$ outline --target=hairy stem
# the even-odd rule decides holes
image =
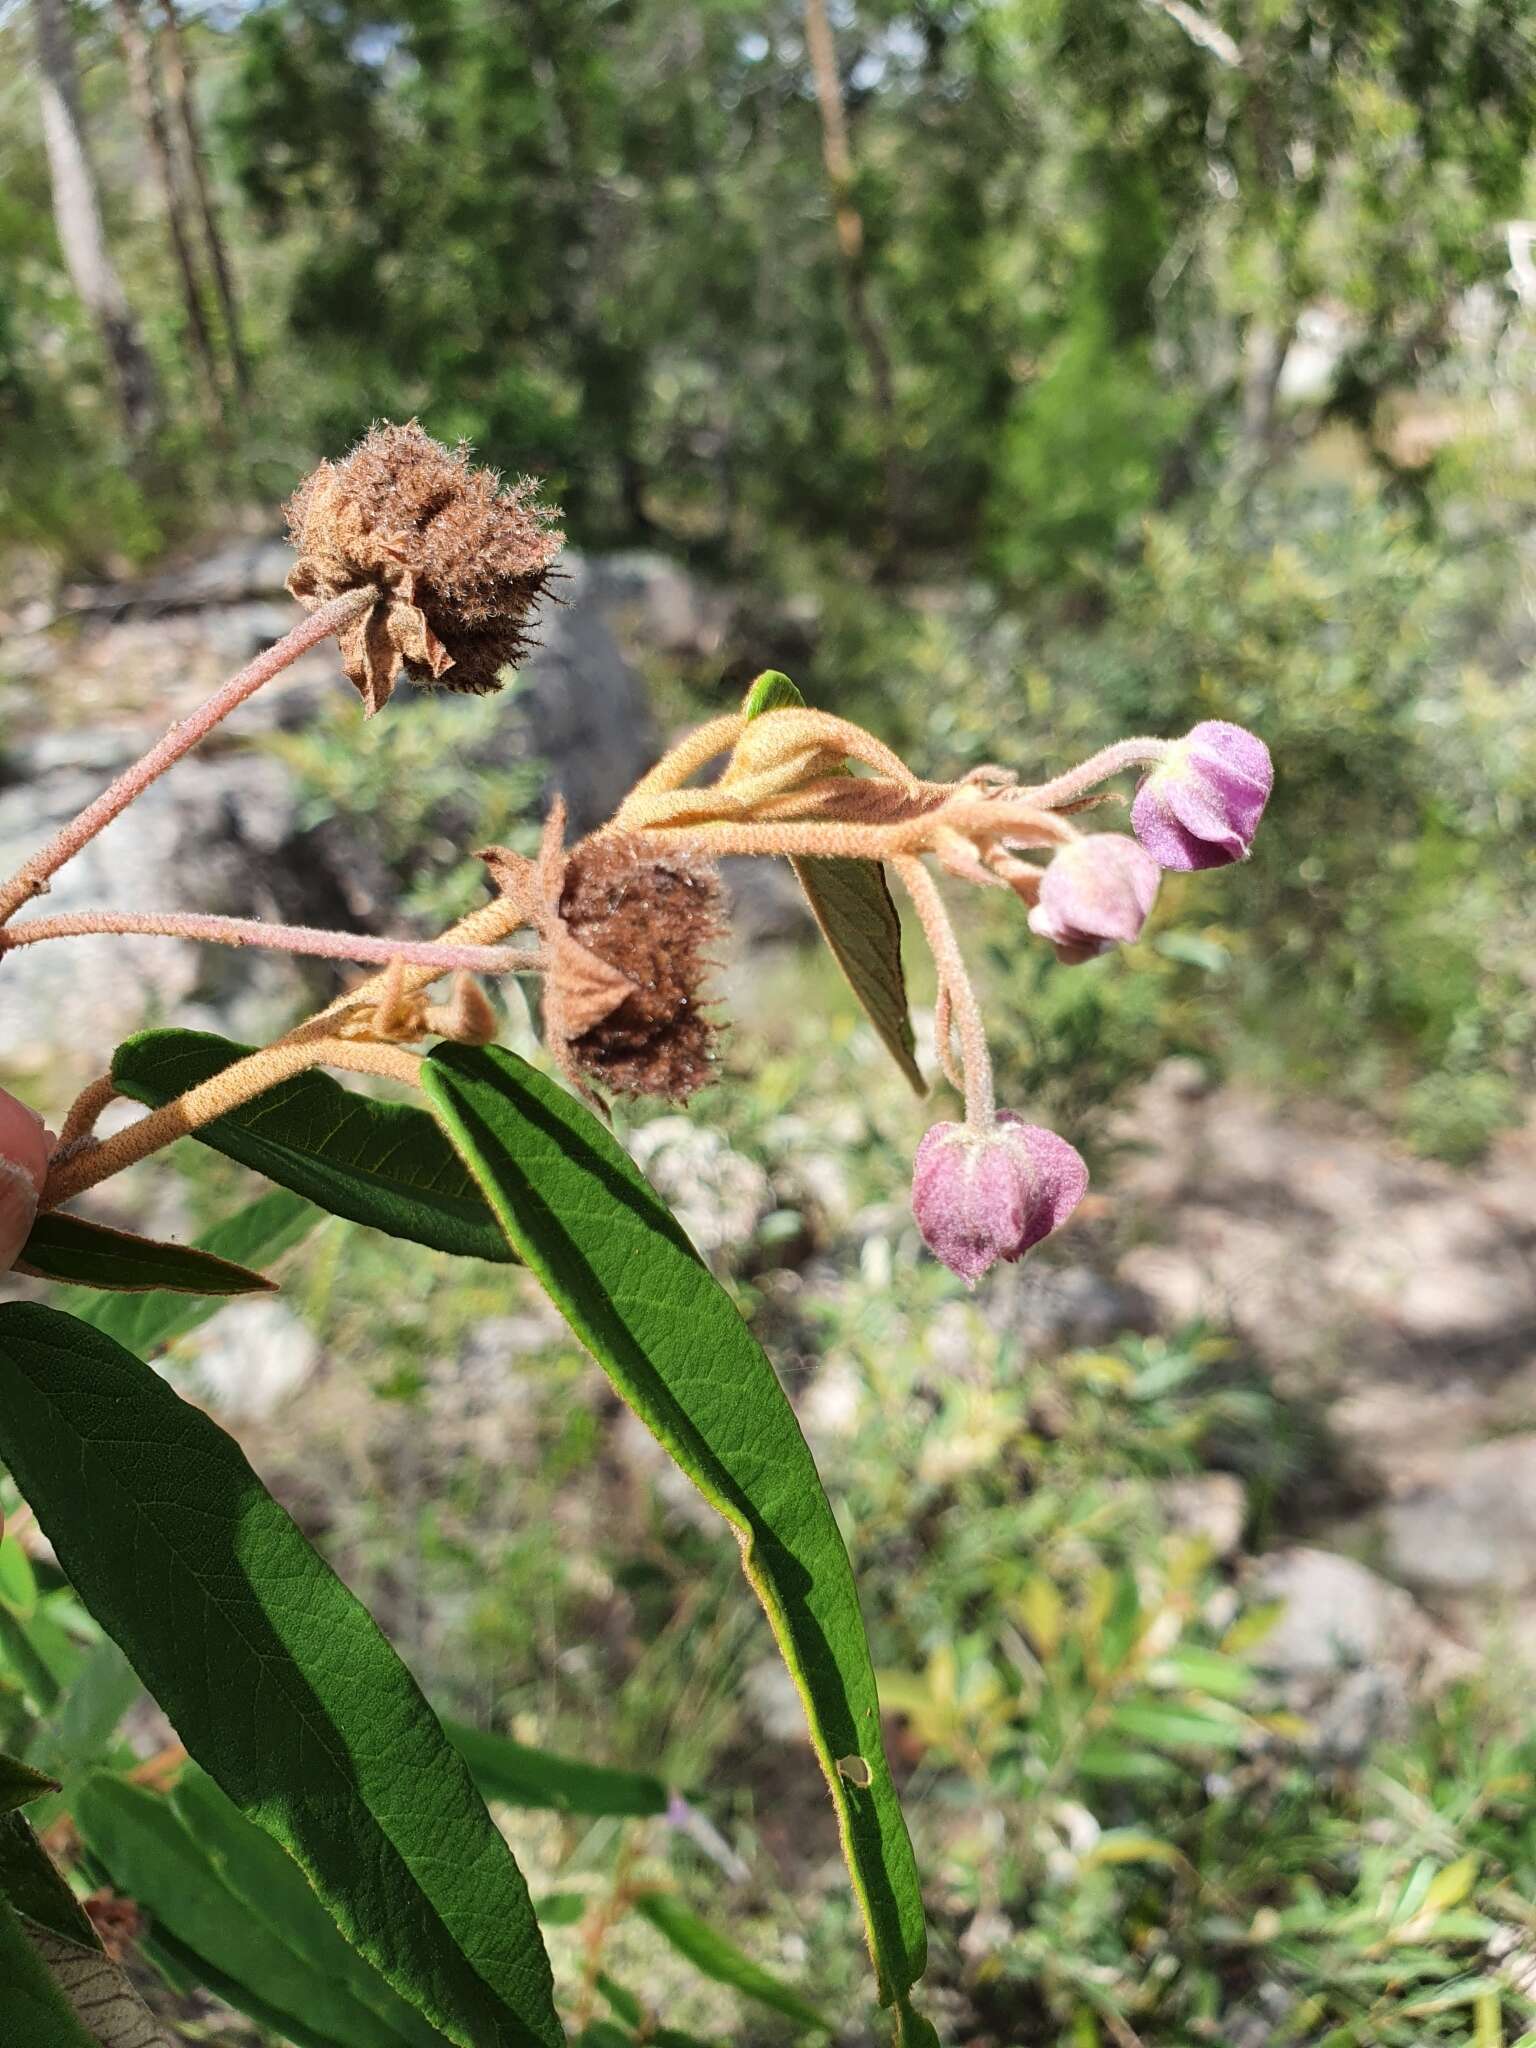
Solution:
[[[51,877],[231,712],[306,651],[362,614],[376,601],[379,592],[369,587],[345,593],[307,616],[286,635],[222,685],[195,713],[173,725],[146,754],[121,774],[106,791],[69,822],[0,889],[0,926],[26,903],[46,891]]]
[[[99,1077],[82,1090],[70,1107],[60,1131],[55,1153],[56,1157],[82,1140],[90,1137],[101,1114],[117,1096],[118,1092],[109,1073]]]
[[[446,945],[438,942],[401,940],[197,913],[89,911],[28,920],[0,932],[0,953],[47,940],[94,935],[158,935],[237,947],[256,947],[335,960],[384,965],[395,959],[440,974],[453,971],[494,974],[536,971],[543,962],[538,950]]]
[[[891,863],[915,907],[936,964],[945,1001],[939,1006],[946,1030],[952,1022],[961,1044],[967,1124],[987,1130],[995,1120],[995,1099],[992,1066],[981,1012],[963,956],[938,888],[924,866],[915,857],[898,856]]]
[[[336,999],[278,1043],[284,1045],[302,1040],[305,1035],[322,1027],[334,1029],[346,1016],[375,1007],[383,1000],[416,993],[437,978],[440,968],[407,964],[403,972],[387,967]],[[495,947],[512,932],[526,927],[528,915],[515,898],[499,895],[455,923],[433,944],[442,948],[478,949]],[[530,966],[517,972],[543,968],[543,952],[529,952]]]
[[[1054,808],[1070,801],[1131,766],[1154,764],[1166,757],[1171,742],[1148,737],[1132,737],[1103,749],[1076,767],[1045,783],[1022,788],[1018,792],[1019,799],[1039,808]]]
[[[710,821],[694,826],[659,826],[646,828],[645,837],[663,846],[682,846],[709,857],[733,855],[766,855],[863,858],[881,860],[924,850],[928,821],[920,819],[900,826],[879,826],[837,822]]]
[[[707,722],[690,733],[661,759],[632,789],[612,821],[614,828],[627,826],[630,805],[659,793],[679,789],[691,775],[734,746],[747,722],[741,713],[723,716]]]
[[[399,1048],[328,1036],[305,1027],[307,1035],[297,1035],[247,1057],[89,1150],[60,1161],[49,1174],[40,1199],[40,1209],[52,1209],[175,1141],[312,1067],[324,1065],[415,1083],[419,1059]]]
[[[420,1058],[402,1049],[338,1035],[351,1019],[426,987],[443,972],[443,966],[403,963],[393,948],[386,968],[342,996],[272,1045],[252,1054],[96,1146],[57,1159],[43,1191],[40,1207],[52,1209],[299,1073],[321,1064],[416,1083]],[[480,952],[527,922],[514,902],[499,896],[458,922],[444,934],[437,951]],[[84,1136],[106,1102],[89,1103],[95,1092],[111,1086],[108,1076],[83,1095],[69,1114]]]

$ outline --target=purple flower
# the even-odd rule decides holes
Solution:
[[[29,1236],[36,1216],[40,1191],[46,1179],[52,1139],[37,1114],[12,1095],[0,1090],[0,1272],[13,1267]]]
[[[1185,871],[1216,867],[1245,858],[1272,787],[1273,771],[1269,750],[1261,740],[1238,725],[1207,720],[1196,725],[1145,777],[1133,801],[1131,817],[1135,834],[1162,868]]]
[[[1126,834],[1092,834],[1057,850],[1041,880],[1037,902],[1027,918],[1031,930],[1052,942],[1059,960],[1074,965],[1102,954],[1116,944],[1137,940],[1155,899],[1160,879],[1158,862]]]
[[[943,1122],[928,1130],[917,1150],[913,1181],[913,1211],[924,1240],[939,1259],[971,1285],[998,1260],[1013,1261],[1067,1220],[1087,1189],[1088,1171],[1076,1150],[1056,1134],[1004,1110],[990,1129]]]

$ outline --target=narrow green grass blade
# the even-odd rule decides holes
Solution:
[[[514,1806],[570,1812],[596,1817],[648,1817],[666,1812],[669,1789],[653,1775],[582,1762],[525,1745],[445,1719],[444,1730],[467,1764],[483,1794]]]
[[[398,1996],[340,1934],[298,1866],[270,1836],[250,1822],[205,1773],[193,1766],[182,1773],[174,1790],[173,1805],[187,1831],[227,1887],[276,1940],[325,1980],[344,1987],[352,1999],[386,2021],[391,2037],[402,2037],[416,2048],[440,2048],[444,2038]]]
[[[831,2024],[800,1994],[754,1962],[718,1932],[666,1893],[646,1893],[636,1900],[636,1910],[701,1973],[778,2012],[804,2027],[831,2033]]]
[[[812,1742],[830,1788],[885,2001],[901,2006],[925,1966],[925,1930],[916,1867],[883,1746],[875,1681],[849,1560],[804,1437],[768,1359],[671,1214],[611,1135],[572,1097],[511,1053],[439,1045],[423,1065],[423,1084],[521,1254],[624,1397],[739,1536],[747,1575],[762,1601],[806,1707]],[[906,2038],[923,2041],[920,2021],[911,2020]]]
[[[265,1489],[235,1442],[154,1373],[101,1334],[51,1308],[15,1303],[0,1308],[0,1360],[7,1386],[0,1412],[0,1451],[83,1602],[127,1653],[197,1763],[299,1862],[340,1929],[400,1993],[461,2048],[553,2048],[561,2041],[548,1964],[525,1884],[470,1778],[409,1673],[378,1628]]]

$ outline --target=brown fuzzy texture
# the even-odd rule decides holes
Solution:
[[[714,865],[690,853],[653,850],[637,837],[606,833],[577,844],[567,860],[559,905],[559,924],[584,952],[624,977],[632,986],[599,1020],[565,1041],[570,1060],[584,1074],[613,1092],[683,1101],[713,1077],[717,1032],[703,1005],[702,987],[710,965],[707,950],[723,929],[721,890]],[[551,988],[556,1014],[564,1007],[559,988]],[[588,995],[592,975],[583,973],[581,994]]]
[[[323,462],[287,504],[288,531],[300,557],[287,582],[291,593],[309,610],[348,590],[376,584],[382,600],[340,636],[347,673],[372,713],[387,701],[402,666],[414,680],[478,694],[497,689],[500,669],[521,659],[530,645],[525,628],[563,541],[556,510],[541,503],[527,478],[503,488],[495,471],[471,465],[466,445],[450,452],[413,423],[377,426],[339,463]]]
[[[119,1964],[129,1961],[145,1930],[145,1915],[132,1899],[117,1896],[108,1889],[91,1894],[82,1901],[83,1909],[95,1930],[108,1957]]]

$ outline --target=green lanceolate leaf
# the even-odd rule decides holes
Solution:
[[[0,2017],[6,2029],[3,2038],[29,2048],[100,2048],[75,2015],[65,1995],[24,1930],[22,1921],[9,1904],[0,1898]]]
[[[17,1264],[17,1269],[35,1277],[67,1282],[83,1287],[139,1294],[155,1290],[203,1296],[229,1296],[273,1291],[273,1284],[258,1274],[192,1247],[154,1241],[58,1212],[48,1212],[38,1217]]]
[[[335,2048],[401,2048],[401,2037],[377,2014],[355,2000],[343,1982],[317,1969],[280,1939],[223,1880],[216,1864],[164,1798],[109,1774],[96,1774],[74,1791],[69,1805],[83,1842],[109,1874],[114,1888],[146,1909],[160,1935],[167,1934],[208,1964],[235,2005],[266,2024],[274,2013],[283,2016],[285,2031],[292,2035],[292,2023]]]
[[[283,1947],[388,2025],[381,2039],[401,2039],[417,2048],[441,2048],[443,2036],[400,1999],[366,1961],[345,1942],[293,1859],[266,1833],[250,1822],[204,1772],[194,1767],[183,1772],[172,1796],[177,1815],[225,1886]]]
[[[447,1252],[506,1262],[512,1255],[469,1174],[428,1113],[410,1105],[372,1100],[315,1070],[279,1084],[248,1104],[199,1128],[195,1138],[336,1215]],[[155,1108],[215,1075],[252,1049],[205,1032],[168,1030],[143,1033],[123,1043],[114,1055],[112,1077],[120,1092]]]
[[[161,1291],[131,1295],[113,1295],[75,1290],[59,1298],[57,1305],[106,1333],[141,1358],[198,1327],[219,1311],[219,1300]],[[283,1189],[275,1189],[196,1239],[196,1250],[252,1268],[264,1267],[296,1244],[323,1218],[316,1206]]]
[[[461,2048],[524,2048],[561,2042],[547,1961],[524,1882],[471,1780],[408,1671],[377,1627],[261,1484],[235,1442],[145,1366],[101,1334],[50,1308],[16,1303],[0,1308],[0,1359],[7,1395],[0,1407],[0,1455],[39,1518],[80,1598],[126,1652],[191,1754],[242,1810],[294,1856],[342,1932],[400,1994]]]
[[[927,1085],[917,1065],[902,959],[900,921],[880,862],[824,857],[793,857],[791,863],[819,927],[852,990],[901,1071],[919,1096],[927,1095]],[[791,680],[780,672],[768,671],[756,679],[742,706],[748,720],[775,709],[804,706],[805,699]]]
[[[636,1900],[636,1910],[703,1974],[780,2013],[803,2026],[826,2032],[832,2031],[830,2023],[800,1994],[760,1967],[705,1922],[685,1909],[674,1897],[664,1893],[646,1893]]]
[[[0,1818],[0,1895],[31,1925],[48,1929],[62,1939],[85,1947],[99,1946],[98,1937],[70,1887],[47,1854],[27,1819],[15,1811]]]
[[[0,1813],[8,1813],[60,1789],[59,1783],[15,1758],[0,1752]]]
[[[899,2003],[908,2041],[928,2039],[923,2023],[906,2017],[905,1996],[925,1966],[925,1931],[916,1868],[882,1743],[878,1701],[865,1632],[847,1554],[803,1435],[769,1361],[664,1204],[602,1124],[554,1083],[509,1052],[439,1045],[423,1065],[422,1082],[521,1254],[624,1397],[739,1535],[747,1574],[762,1601],[806,1707],[813,1743],[829,1783],[885,1999]]]
[[[12,1673],[41,1716],[51,1714],[57,1705],[62,1691],[60,1679],[42,1646],[47,1640],[47,1620],[35,1613],[24,1617],[0,1599],[0,1669]]]
[[[589,1764],[516,1743],[509,1738],[477,1730],[450,1720],[442,1725],[484,1795],[512,1806],[570,1812],[596,1817],[646,1817],[666,1812],[669,1788],[649,1774]]]
[[[24,1931],[97,2048],[175,2048],[175,2043],[144,2003],[122,1966],[95,1946],[85,1946],[61,1938],[56,1934],[27,1922]]]
[[[297,2017],[267,2003],[251,1986],[235,1981],[163,1928],[152,1925],[149,1933],[140,1940],[139,1949],[170,1986],[189,1998],[205,1990],[234,2010],[245,2012],[262,2031],[262,2041],[293,2043],[293,2048],[339,2048],[336,2040]]]
[[[121,1719],[142,1691],[139,1680],[118,1645],[105,1637],[93,1646],[48,1719],[39,1730],[32,1752],[62,1775],[71,1775],[79,1768],[101,1762]]]

